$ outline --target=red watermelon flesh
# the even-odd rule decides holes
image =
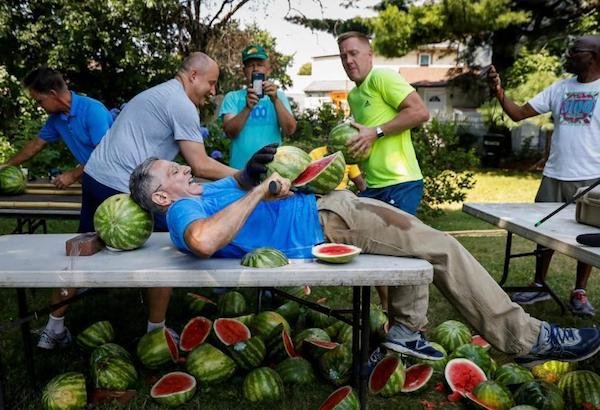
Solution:
[[[323,246],[318,249],[321,253],[334,256],[337,255],[347,254],[348,252],[354,250],[347,246],[338,244],[332,244],[324,246]]]
[[[405,378],[404,384],[402,388],[402,392],[412,392],[417,390],[423,387],[431,378],[433,374],[433,367],[427,364],[416,364],[406,369]]]
[[[323,349],[332,350],[338,347],[340,343],[334,342],[314,339],[310,339],[305,341]]]
[[[297,355],[290,335],[288,331],[284,328],[283,330],[282,328],[282,338],[283,344],[286,354],[290,357],[296,357]]]
[[[194,378],[186,373],[180,372],[172,372],[160,379],[153,387],[151,391],[151,397],[157,397],[167,395],[173,393],[190,389],[194,386],[195,382]]]
[[[336,158],[336,154],[332,154],[325,157],[311,162],[308,166],[293,182],[293,186],[302,186],[312,181],[332,163]]]
[[[381,360],[376,366],[373,370],[369,379],[369,390],[374,394],[378,394],[385,386],[391,376],[394,372],[398,364],[398,358],[395,356],[388,356]]]
[[[191,350],[204,342],[210,333],[212,326],[212,321],[199,315],[198,317],[192,318],[185,326],[181,334],[180,343],[180,349],[185,352],[191,351]]]
[[[224,318],[220,318],[214,321],[214,330],[216,335],[223,344],[227,346],[233,345],[239,342],[248,340],[251,336],[250,329],[241,322],[235,319]]]
[[[319,410],[332,410],[348,396],[352,393],[352,388],[349,386],[343,386],[335,391],[323,402],[319,408]]]
[[[474,363],[466,359],[461,358],[457,358],[449,361],[445,368],[445,377],[450,389],[454,392],[458,392],[464,395],[469,392],[472,392],[473,388],[483,381],[488,380],[483,370]]]
[[[472,344],[479,346],[485,349],[487,349],[491,347],[491,346],[482,336],[478,335],[473,335],[471,341]]]
[[[165,327],[164,332],[168,347],[170,351],[171,357],[173,362],[177,363],[179,359],[179,350],[177,345],[172,334]]]

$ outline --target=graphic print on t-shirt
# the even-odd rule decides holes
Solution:
[[[577,125],[589,125],[592,118],[596,102],[600,93],[598,90],[593,92],[570,92],[566,93],[560,107],[560,124]]]

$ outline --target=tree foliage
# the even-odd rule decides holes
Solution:
[[[308,76],[312,74],[312,63],[308,62],[306,63],[304,63],[299,69],[297,74],[300,75],[306,75]]]

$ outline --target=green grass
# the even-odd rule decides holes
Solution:
[[[133,352],[138,339],[145,331],[146,307],[143,301],[144,292],[137,289],[115,289],[91,296],[71,307],[66,323],[75,334],[93,322],[99,320],[110,320],[116,330],[116,341]],[[237,376],[225,384],[213,387],[201,386],[193,401],[181,408],[190,409],[304,409],[315,409],[335,387],[323,383],[302,387],[296,386],[286,387],[286,402],[263,405],[250,404],[242,399],[241,390],[242,377]],[[40,409],[39,389],[30,389],[27,382],[19,332],[15,330],[2,336],[0,347],[3,368],[7,375],[6,389],[11,409]],[[538,177],[525,174],[508,176],[492,172],[477,173],[478,184],[467,200],[473,202],[483,202],[493,200],[504,202],[531,202],[537,188]],[[83,371],[88,375],[88,353],[75,346],[64,351],[52,352],[35,351],[35,365],[42,385],[55,375],[70,370]],[[501,276],[505,236],[482,236],[478,237],[462,237],[458,240],[483,264],[496,280]],[[427,400],[435,404],[437,409],[461,407],[444,401],[445,396],[433,390],[433,386],[442,379],[438,376],[426,391],[417,395],[403,395],[388,399],[369,397],[369,409],[422,409],[421,400]],[[567,298],[574,281],[575,260],[557,254],[552,263],[548,281],[561,297]],[[430,224],[442,230],[488,229],[494,227],[462,213],[456,207],[444,210],[444,215],[426,220]],[[113,402],[97,408],[102,409],[124,408],[131,409],[159,409],[148,396],[149,387],[156,377],[171,368],[166,368],[159,372],[146,371],[139,364],[140,378],[135,398],[125,408]],[[554,302],[544,302],[525,308],[534,316],[567,326],[594,326],[596,320],[576,318],[569,314],[562,315]],[[429,312],[429,329],[447,319],[463,319],[432,285]],[[176,289],[168,311],[169,325],[179,331],[190,316],[183,297],[187,289]],[[348,306],[351,294],[349,288],[314,288],[313,298],[325,297],[331,306]],[[521,258],[512,262],[510,284],[524,284],[530,281],[534,267],[532,258]],[[0,313],[0,324],[17,317],[15,292],[11,289],[0,290],[4,306]],[[594,269],[588,288],[591,302],[600,307],[598,270]],[[49,290],[38,289],[29,293],[31,306],[42,307],[48,299]],[[52,232],[74,232],[77,223],[70,221],[52,221],[49,227]],[[516,237],[513,242],[514,252],[530,251],[535,246],[532,242]],[[0,234],[11,232],[14,223],[9,220],[0,220]],[[598,371],[600,364],[598,358],[583,362],[582,367]],[[42,317],[32,323],[32,329],[45,325],[46,318]],[[494,357],[501,363],[511,359],[493,350]],[[253,300],[251,290],[244,290],[246,294]]]

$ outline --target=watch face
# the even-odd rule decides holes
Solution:
[[[379,138],[384,136],[384,134],[383,130],[379,127],[376,128],[377,137]]]

